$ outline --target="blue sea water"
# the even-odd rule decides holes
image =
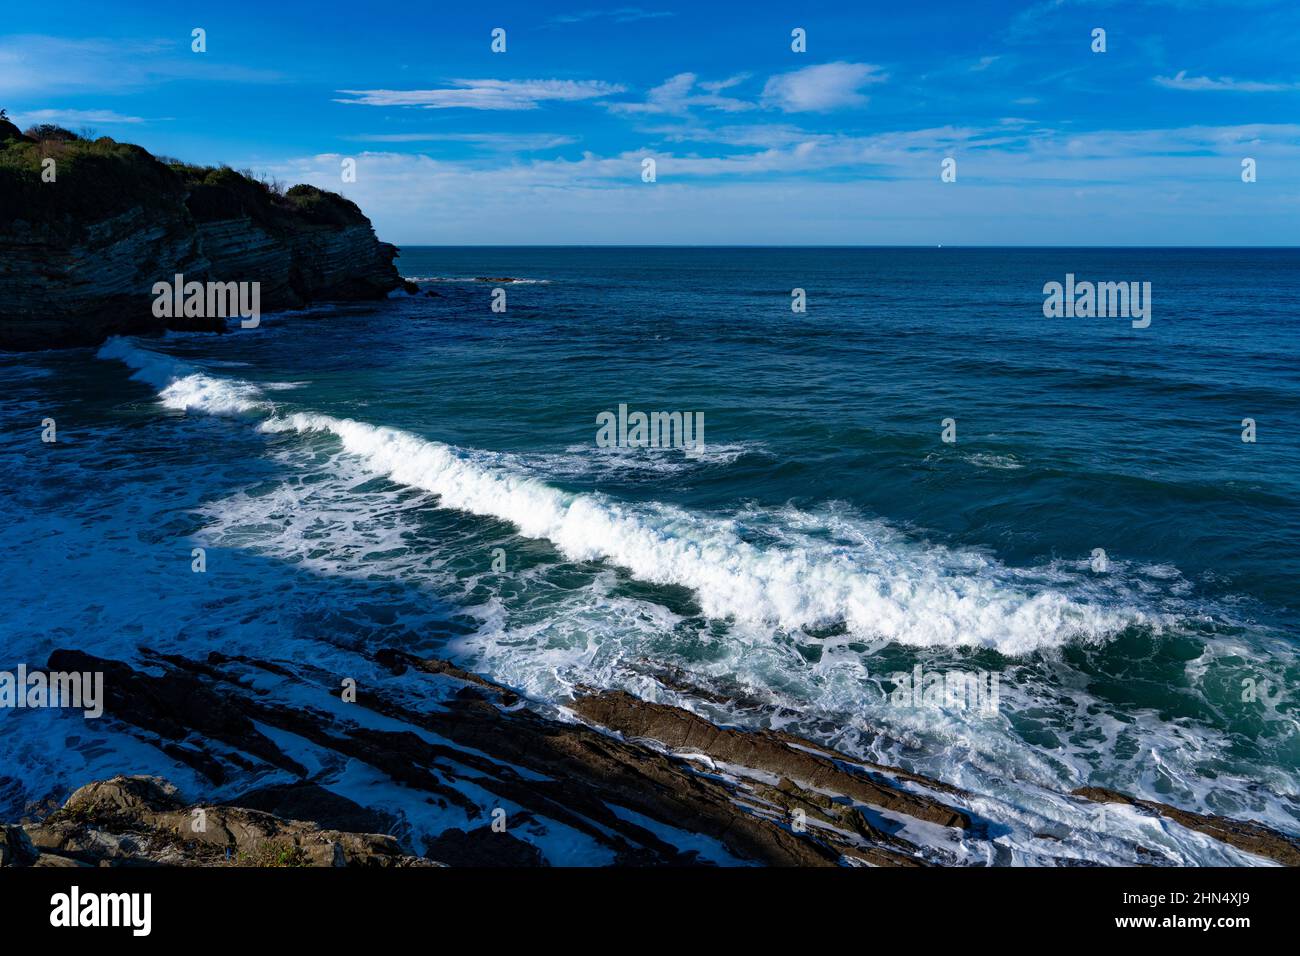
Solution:
[[[1064,794],[1087,783],[1300,832],[1297,586],[1300,568],[1300,339],[1292,310],[1300,294],[1300,251],[1263,249],[501,248],[406,248],[397,264],[421,294],[264,317],[260,329],[110,342],[104,349],[0,357],[0,474],[5,547],[0,557],[0,641],[10,659],[38,664],[61,645],[128,660],[139,646],[192,655],[241,651],[378,681],[358,652],[388,646],[451,658],[557,707],[579,686],[622,687],[742,724],[782,727],[971,789],[979,812],[999,825],[997,862],[1037,862],[1034,834],[1066,828],[1083,859],[1130,863],[1133,842],[1157,843],[1173,862],[1251,862],[1188,831],[1153,833],[1151,819],[1081,807]],[[15,806],[108,772],[158,771],[201,790],[185,769],[107,729],[91,733],[46,714],[26,714],[0,745],[1,802]],[[1045,318],[1042,287],[1070,273],[1079,281],[1150,281],[1153,318],[1145,329],[1123,318]],[[703,450],[598,448],[597,415],[628,410],[703,413]],[[999,677],[998,713],[892,704],[888,693],[919,664],[926,673],[987,672]],[[58,444],[39,441],[44,418],[56,419]],[[192,548],[206,548],[207,573],[191,573]],[[806,312],[791,311],[794,288],[806,290]],[[1256,442],[1243,442],[1243,419],[1255,420]]]

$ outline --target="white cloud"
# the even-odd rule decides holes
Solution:
[[[741,73],[720,81],[700,81],[699,86],[709,92],[715,94],[738,85],[749,78],[751,74],[747,73]]]
[[[463,108],[486,110],[535,110],[541,102],[589,100],[623,92],[625,87],[600,81],[547,80],[459,80],[451,80],[453,87],[422,90],[342,90],[336,91],[354,98],[335,100],[342,103],[392,107],[410,106],[430,109]]]
[[[883,82],[887,78],[880,67],[863,63],[835,62],[810,67],[769,78],[763,92],[763,105],[789,112],[820,112],[865,105],[868,98],[859,91],[865,85]]]
[[[1300,83],[1274,83],[1254,81],[1240,81],[1229,77],[1211,78],[1206,76],[1189,77],[1186,70],[1181,70],[1173,77],[1158,76],[1153,79],[1155,83],[1165,88],[1192,91],[1271,92],[1280,92],[1300,90]]]
[[[698,82],[697,74],[685,72],[676,75],[650,90],[644,102],[617,102],[606,104],[611,111],[625,113],[658,114],[682,114],[695,107],[732,112],[737,112],[756,108],[753,103],[720,95],[721,91],[737,85],[748,77],[745,73],[722,81]],[[697,85],[703,92],[694,91]]]

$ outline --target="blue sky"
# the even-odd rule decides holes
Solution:
[[[43,120],[83,127],[194,162],[227,164],[340,191],[361,204],[384,239],[398,243],[1133,244],[1300,244],[1300,3],[1290,0],[967,3],[586,3],[254,3],[236,0],[184,9],[173,3],[9,4],[0,36],[0,103],[22,125]],[[1258,182],[1240,181],[1244,157],[1256,159]],[[190,51],[194,27],[207,31],[207,53]],[[491,30],[506,29],[506,53],[491,52]],[[957,182],[940,182],[941,162],[956,159]],[[806,30],[807,52],[791,51],[791,30]],[[657,182],[641,182],[645,157],[656,159]],[[1106,53],[1091,51],[1093,29],[1106,30]],[[356,182],[342,182],[343,159],[356,160]]]

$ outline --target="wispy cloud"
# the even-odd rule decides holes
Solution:
[[[652,129],[646,131],[669,142],[687,142],[710,143],[743,147],[775,148],[820,139],[829,139],[831,134],[816,134],[789,124],[761,124],[731,125],[715,127],[695,126],[671,126]]]
[[[350,141],[388,143],[442,142],[467,144],[497,151],[529,152],[561,147],[578,142],[578,137],[545,133],[451,133],[409,132],[407,133],[365,134],[348,135],[342,138]]]
[[[567,102],[594,99],[624,92],[626,87],[601,81],[460,79],[451,81],[452,87],[417,90],[342,90],[336,91],[352,98],[335,100],[341,103],[391,107],[418,107],[430,109],[461,108],[484,110],[536,110],[542,102]]]
[[[699,82],[696,73],[684,72],[670,78],[662,84],[651,89],[643,102],[614,102],[606,105],[613,112],[655,114],[682,114],[695,107],[730,112],[737,112],[756,108],[754,103],[721,95],[721,91],[736,86],[747,78],[748,74],[741,74],[721,81]]]
[[[1169,89],[1193,91],[1221,91],[1253,93],[1258,92],[1283,92],[1300,90],[1300,82],[1284,83],[1238,80],[1228,77],[1213,78],[1205,76],[1189,77],[1186,70],[1180,70],[1174,77],[1157,76],[1153,79],[1156,84]]]
[[[76,126],[92,124],[106,125],[139,124],[147,122],[143,117],[123,115],[111,110],[42,109],[18,112],[14,118],[24,124],[38,124],[49,123],[67,126]]]
[[[607,19],[616,22],[633,22],[641,20],[663,18],[675,16],[675,12],[667,11],[651,11],[636,7],[623,7],[611,10],[590,10],[577,13],[558,15],[552,18],[552,22],[563,24],[579,23],[599,19]]]
[[[821,112],[866,105],[868,98],[859,91],[863,86],[884,82],[887,78],[880,67],[864,63],[834,62],[816,65],[770,78],[765,85],[762,99],[763,105],[789,112]]]
[[[219,63],[191,53],[187,44],[174,39],[128,40],[95,38],[71,39],[41,35],[17,35],[0,38],[0,89],[10,96],[25,94],[92,93],[127,91],[168,81],[206,79],[223,83],[279,83],[284,77],[277,71],[248,68],[229,63]]]

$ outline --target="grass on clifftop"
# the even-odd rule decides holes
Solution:
[[[198,222],[247,217],[269,232],[280,234],[318,227],[369,224],[357,205],[336,194],[303,184],[284,191],[280,184],[223,166],[213,167],[159,159],[141,147],[104,137],[89,139],[55,126],[32,127],[25,134],[6,120],[0,118],[0,224],[22,220],[34,226],[73,229],[122,214],[135,207],[166,211],[184,218],[182,207]],[[54,160],[54,182],[42,180],[47,158]]]

